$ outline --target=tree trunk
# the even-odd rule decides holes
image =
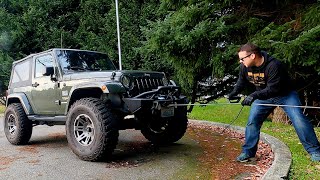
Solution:
[[[285,113],[282,108],[278,107],[276,107],[273,112],[271,116],[272,122],[274,122],[286,124],[290,124],[290,120],[288,116]]]
[[[192,86],[191,104],[193,104],[195,103],[196,99],[197,89],[198,81],[196,79],[195,77],[195,79]],[[187,112],[191,112],[192,111],[194,106],[192,105],[191,105],[187,111]]]

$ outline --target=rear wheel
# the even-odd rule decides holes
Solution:
[[[187,112],[185,107],[179,107],[175,109],[175,114],[173,117],[169,117],[165,118],[160,116],[160,114],[154,114],[142,120],[145,124],[144,124],[141,129],[141,133],[145,136],[144,137],[153,143],[158,144],[167,144],[175,142],[181,139],[185,133],[187,128],[188,121],[187,116]]]
[[[99,161],[103,159],[112,154],[117,144],[118,140],[119,133],[117,124],[118,122],[117,116],[99,99],[95,98],[85,98],[79,100],[74,103],[70,109],[67,117],[66,128],[66,133],[69,145],[72,150],[80,159],[88,161]]]
[[[29,120],[21,104],[22,103],[13,103],[8,106],[5,112],[4,117],[4,130],[6,137],[11,144],[18,145],[23,145],[28,143],[31,137],[32,133],[32,121]]]

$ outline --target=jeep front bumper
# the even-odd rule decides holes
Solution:
[[[152,91],[148,91],[131,98],[123,98],[123,100],[125,104],[125,106],[130,113],[134,114],[138,112],[142,112],[154,110],[158,110],[161,111],[161,116],[165,117],[167,116],[171,116],[175,104],[184,104],[188,103],[188,100],[186,96],[184,96],[180,95],[180,88],[176,86],[161,86],[157,89]]]

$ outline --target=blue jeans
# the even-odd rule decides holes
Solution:
[[[283,96],[272,98],[265,100],[255,100],[252,104],[249,117],[245,132],[245,142],[242,148],[242,152],[247,154],[253,157],[256,153],[260,135],[260,129],[264,121],[270,113],[274,110],[275,106],[268,106],[256,105],[259,104],[267,104],[290,105],[301,105],[297,92],[293,91],[286,96]],[[315,133],[312,125],[307,117],[303,113],[301,108],[295,107],[282,107],[285,112],[289,117],[302,144],[305,149],[309,154],[316,153],[320,153],[320,145]]]

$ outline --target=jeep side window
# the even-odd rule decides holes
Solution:
[[[18,87],[26,86],[31,85],[31,60],[33,59],[29,58],[21,62],[14,65],[13,67],[11,81],[10,86],[11,88]]]
[[[35,78],[38,78],[44,76],[43,73],[44,73],[44,69],[47,67],[53,67],[53,59],[51,55],[44,55],[46,56],[37,57],[35,61]]]

